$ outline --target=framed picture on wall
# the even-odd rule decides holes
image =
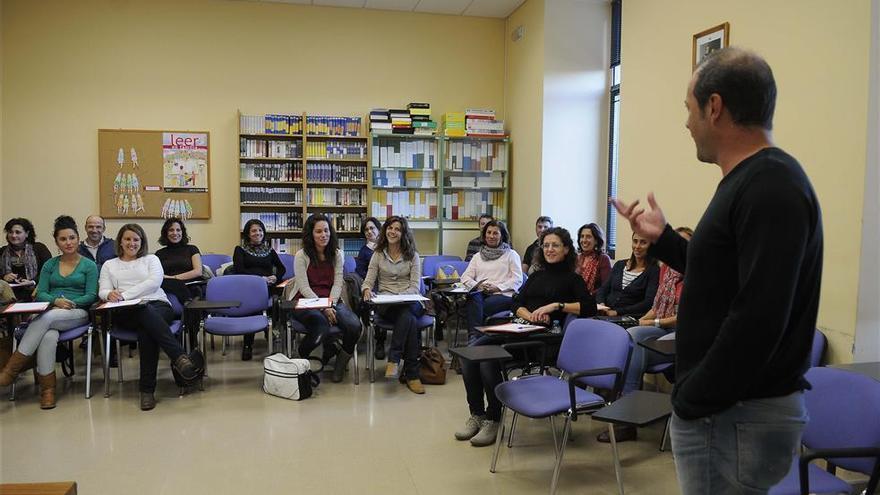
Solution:
[[[729,23],[724,23],[710,28],[693,35],[693,50],[692,67],[695,69],[704,58],[713,52],[729,46]]]

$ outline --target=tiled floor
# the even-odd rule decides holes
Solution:
[[[178,398],[166,360],[161,361],[157,409],[146,413],[137,409],[137,359],[123,359],[127,381],[120,385],[114,379],[111,398],[103,398],[100,369],[96,367],[91,401],[83,399],[84,379],[78,376],[73,383],[60,381],[58,408],[41,412],[30,375],[19,379],[18,401],[0,401],[0,482],[76,480],[81,494],[319,493],[324,494],[547,494],[554,461],[549,421],[519,421],[513,449],[503,448],[495,475],[488,472],[492,448],[475,448],[453,439],[453,432],[466,420],[467,410],[461,378],[453,373],[445,386],[427,386],[427,395],[417,396],[398,383],[380,378],[372,385],[362,373],[362,384],[322,382],[314,398],[301,402],[286,401],[261,392],[262,369],[259,348],[254,361],[240,362],[236,346],[224,358],[219,350],[210,353],[208,389]],[[605,424],[584,419],[576,422],[560,476],[559,494],[617,494],[609,446],[594,440]],[[620,444],[626,494],[678,494],[671,453],[658,451],[662,423],[641,431],[638,441]]]

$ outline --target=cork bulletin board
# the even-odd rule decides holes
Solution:
[[[178,217],[185,219],[209,219],[211,212],[209,182],[210,158],[209,133],[205,131],[186,131],[98,129],[98,149],[100,212],[105,218],[142,218],[155,219]]]

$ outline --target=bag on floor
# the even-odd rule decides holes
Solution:
[[[310,362],[306,359],[292,359],[280,352],[264,358],[264,374],[263,391],[268,394],[291,400],[303,400],[309,398],[319,383],[319,377],[310,370]]]
[[[425,384],[441,385],[446,383],[446,363],[443,355],[436,347],[423,347],[419,359],[420,363],[419,372],[421,382]]]

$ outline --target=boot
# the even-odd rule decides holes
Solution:
[[[12,354],[12,338],[4,335],[5,336],[0,336],[0,369],[4,368]]]
[[[16,351],[12,355],[0,373],[0,386],[8,386],[12,384],[17,376],[24,368],[30,357]]]
[[[336,355],[336,361],[332,376],[332,380],[334,383],[338,383],[342,381],[344,377],[346,369],[350,360],[353,356],[341,348]]]
[[[40,387],[40,391],[41,395],[40,400],[40,405],[41,409],[53,409],[56,405],[55,390],[56,392],[56,375],[55,371],[53,371],[46,375],[39,375],[38,380]]]

